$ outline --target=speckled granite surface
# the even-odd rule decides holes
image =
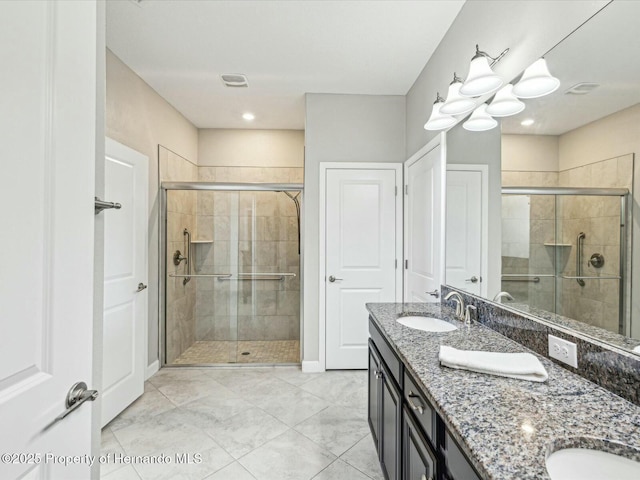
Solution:
[[[549,479],[545,467],[545,455],[560,445],[576,445],[578,437],[599,437],[640,449],[640,407],[633,404],[538,355],[550,375],[547,383],[536,383],[441,367],[438,360],[439,345],[448,345],[459,349],[507,352],[528,352],[523,346],[476,322],[469,326],[452,318],[453,310],[446,306],[419,303],[415,304],[368,304],[367,308],[375,322],[438,412],[478,472],[486,479],[530,480]],[[458,330],[446,333],[428,333],[409,328],[396,322],[397,317],[410,314],[425,315],[444,319],[457,326]]]
[[[579,375],[640,406],[640,356],[624,348],[616,350],[601,337],[593,337],[564,325],[526,316],[523,312],[516,312],[467,293],[457,290],[463,296],[465,303],[476,306],[479,320],[482,324],[517,342],[543,356],[548,357],[548,333],[577,344],[578,350],[578,368],[576,369],[565,364],[561,366]],[[443,297],[454,288],[442,286]]]

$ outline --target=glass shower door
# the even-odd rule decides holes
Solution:
[[[218,191],[204,190],[190,193],[195,195],[187,216],[183,211],[189,203],[180,191],[167,191],[167,277],[165,331],[167,364],[184,365],[217,364],[276,364],[300,362],[300,273],[299,234],[300,192],[254,191]],[[173,258],[179,249],[182,257],[192,257],[174,264]],[[185,228],[190,229],[191,241],[181,236]],[[190,280],[183,285],[188,269],[192,268]]]

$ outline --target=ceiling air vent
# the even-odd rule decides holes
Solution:
[[[600,86],[600,85],[596,83],[582,82],[584,83],[579,83],[571,87],[565,91],[565,94],[572,95],[584,95],[589,93]]]
[[[242,74],[221,74],[221,78],[226,87],[248,87],[248,82],[246,76]]]

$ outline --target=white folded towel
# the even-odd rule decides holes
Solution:
[[[529,353],[510,353],[475,351],[460,350],[447,346],[441,345],[439,355],[440,364],[452,368],[474,371],[487,374],[544,383],[549,377],[544,367],[536,357]]]

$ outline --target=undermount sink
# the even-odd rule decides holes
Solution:
[[[546,460],[547,472],[552,480],[598,480],[605,479],[628,480],[636,480],[640,478],[640,458],[638,452],[630,447],[621,445],[617,448],[611,448],[612,452],[596,449],[602,445],[593,445],[597,448],[563,448],[555,451],[548,456]]]
[[[458,329],[455,326],[443,320],[431,317],[414,315],[412,316],[404,316],[397,319],[397,322],[407,327],[429,332],[448,332]]]

